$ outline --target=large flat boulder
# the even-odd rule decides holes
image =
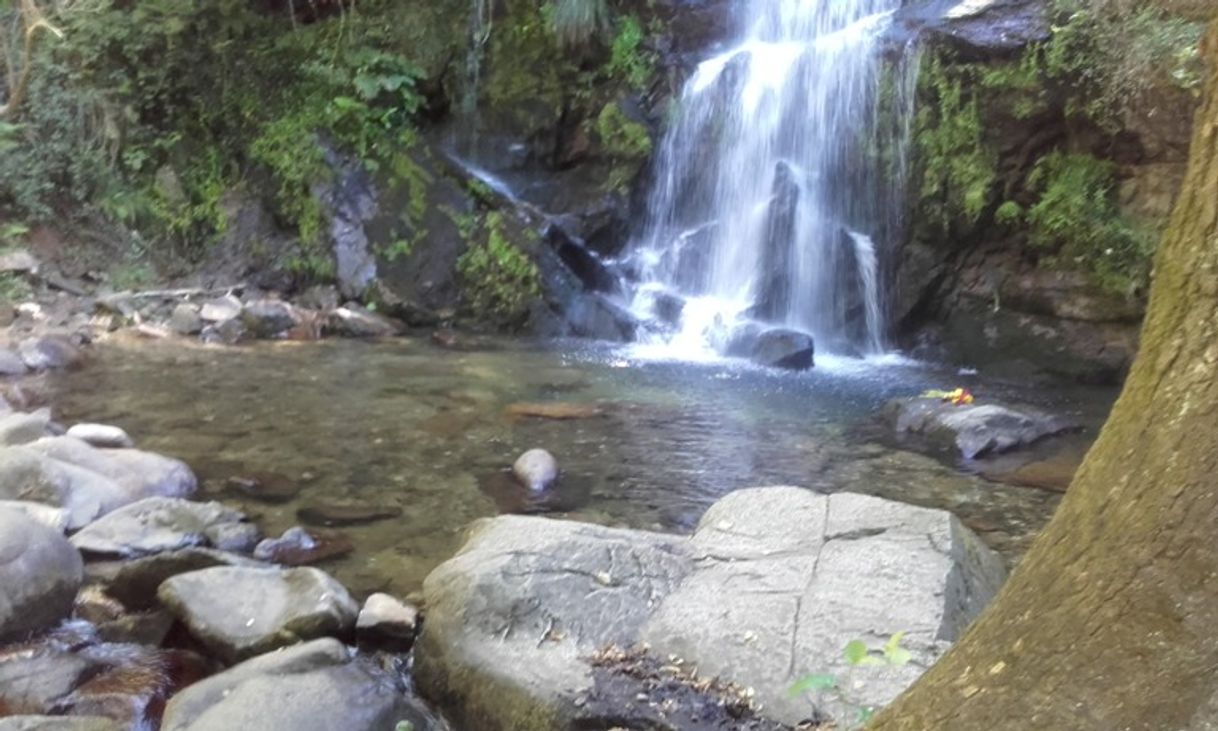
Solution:
[[[83,579],[83,563],[79,553],[60,532],[31,519],[24,511],[0,509],[0,641],[18,638],[50,627],[69,615],[77,592]]]
[[[233,662],[306,640],[329,636],[346,636],[352,633],[360,607],[341,584],[327,574],[315,568],[286,569],[221,566],[176,575],[162,583],[157,592],[158,598],[188,629],[192,635],[218,657]]]
[[[142,556],[195,546],[218,547],[233,528],[244,524],[245,516],[216,502],[193,502],[178,498],[152,497],[124,506],[109,513],[72,536],[71,541],[80,550],[89,554],[130,557]]]
[[[44,438],[27,446],[32,449],[54,459],[98,473],[112,480],[124,491],[130,503],[146,497],[188,497],[196,491],[197,479],[188,466],[181,461],[150,452],[134,449],[99,449],[82,440],[67,436]]]
[[[429,731],[442,728],[427,711],[413,703],[393,678],[371,665],[353,657],[346,647],[334,639],[321,639],[255,658],[187,688],[168,702],[161,727],[165,731],[231,731],[242,729],[309,731],[393,731],[404,720],[416,731]]]
[[[416,677],[425,693],[444,705],[469,727],[493,731],[612,727],[609,708],[630,708],[634,695],[605,704],[613,689],[591,659],[607,647],[646,644],[658,658],[678,657],[705,677],[716,676],[753,690],[761,717],[792,725],[822,712],[845,717],[847,709],[887,704],[929,666],[985,605],[1005,578],[1002,562],[951,514],[853,494],[823,495],[788,487],[739,490],[713,505],[690,538],[521,516],[505,516],[480,522],[460,552],[429,575],[423,587],[427,618],[416,646]],[[875,650],[900,631],[913,660],[907,664],[849,667],[842,649],[856,638]],[[837,699],[815,708],[809,698],[791,698],[787,689],[809,673],[832,673],[844,677],[849,670],[854,679]]]
[[[1042,439],[1078,429],[1079,425],[1074,421],[1031,407],[995,403],[958,405],[936,398],[895,399],[886,406],[884,412],[899,435],[915,434],[955,448],[966,460],[1004,452],[1028,446]]]

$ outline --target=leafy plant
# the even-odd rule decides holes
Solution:
[[[850,640],[843,649],[842,655],[851,671],[844,680],[831,673],[816,673],[802,677],[789,688],[788,693],[792,698],[811,693],[816,699],[828,695],[849,709],[853,710],[857,724],[864,724],[872,718],[876,709],[869,707],[859,707],[846,698],[844,690],[851,687],[851,676],[856,668],[870,666],[880,666],[899,667],[908,664],[912,659],[911,653],[901,645],[906,633],[898,632],[891,636],[881,648],[873,650],[861,639]]]
[[[613,77],[623,79],[633,88],[641,90],[646,87],[654,71],[656,60],[653,54],[649,53],[644,46],[646,35],[642,26],[634,16],[625,16],[619,21],[618,29],[611,46],[611,55],[606,70]]]
[[[458,259],[457,268],[465,282],[464,291],[468,306],[480,317],[512,326],[521,325],[527,317],[531,305],[541,294],[540,273],[530,257],[510,242],[505,232],[501,214],[494,212],[487,214],[484,221],[485,239],[480,242],[471,242],[466,252]]]

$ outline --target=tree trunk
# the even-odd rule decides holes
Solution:
[[[1189,172],[1155,262],[1155,273],[1140,351],[1120,399],[1057,512],[993,604],[950,652],[868,727],[880,731],[970,731],[1052,729],[1195,731],[1218,729],[1218,20],[1213,22],[1203,49],[1211,66],[1193,140]]]

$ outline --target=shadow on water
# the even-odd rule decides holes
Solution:
[[[722,363],[645,362],[613,349],[495,340],[476,350],[450,351],[417,339],[376,343],[341,341],[219,349],[178,343],[118,343],[102,347],[90,368],[60,377],[56,399],[62,421],[108,421],[125,427],[143,448],[164,452],[191,463],[203,482],[203,496],[241,506],[274,536],[317,512],[339,511],[336,529],[354,544],[356,550],[325,565],[358,594],[381,590],[405,594],[418,589],[425,575],[460,546],[464,527],[477,518],[508,512],[547,514],[609,525],[679,532],[690,531],[708,505],[731,490],[757,485],[792,484],[820,491],[851,490],[954,511],[1008,558],[1016,557],[1056,507],[1057,494],[985,481],[951,463],[899,449],[874,426],[876,411],[889,399],[955,383],[957,375],[905,362],[826,361],[807,374],[786,374]],[[514,484],[508,469],[519,452],[541,446],[555,454],[564,470],[557,486],[534,495]],[[1039,397],[1102,421],[1107,396],[1080,401],[1077,392],[1040,392]],[[558,419],[524,416],[510,407],[522,403],[564,403],[581,418]]]

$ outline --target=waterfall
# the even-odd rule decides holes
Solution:
[[[702,62],[687,81],[657,157],[645,221],[624,263],[637,279],[631,307],[649,324],[642,337],[693,357],[721,347],[735,329],[753,321],[812,333],[821,351],[877,354],[885,349],[882,252],[894,235],[894,212],[900,208],[916,61],[884,59],[882,36],[902,0],[746,0],[736,44],[727,52]],[[656,316],[676,298],[682,303],[677,320]]]

